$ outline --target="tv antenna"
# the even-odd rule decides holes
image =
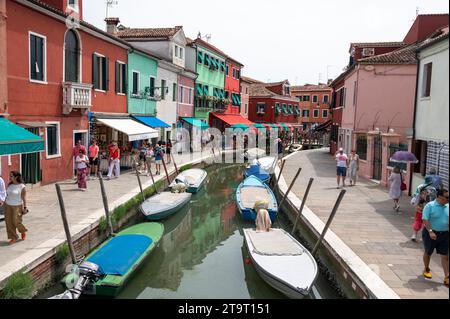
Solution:
[[[108,12],[109,8],[112,8],[113,6],[118,4],[118,0],[106,0],[106,18],[108,18]]]
[[[211,39],[211,34],[207,34],[204,36],[202,36],[200,31],[199,30],[197,37],[197,38],[204,39],[209,43]]]

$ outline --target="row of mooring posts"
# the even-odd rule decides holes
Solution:
[[[76,264],[79,262],[76,255],[68,221],[65,206],[64,200],[60,184],[56,183],[55,185],[60,208],[61,215],[64,229],[69,249],[72,264]],[[106,219],[108,226],[109,232],[108,236],[115,236],[114,229],[112,223],[109,207],[107,194],[103,178],[102,172],[98,172],[98,176],[100,185],[101,193],[105,214]],[[139,172],[136,165],[135,169],[139,187],[142,198],[142,203],[146,200]],[[149,168],[148,172],[150,175],[154,189],[154,193],[157,194],[159,193],[152,171]],[[168,184],[169,186],[171,182],[170,178],[164,158],[162,155],[162,161]],[[173,154],[171,154],[171,158],[173,162],[175,169],[177,175],[180,174]]]
[[[341,203],[345,195],[346,190],[342,190],[339,195],[337,199],[325,226],[316,243],[311,253],[315,256],[323,240],[335,217]],[[291,235],[294,235],[298,222],[302,215],[304,207],[308,197],[314,181],[314,178],[310,178],[299,208],[297,213]],[[296,182],[302,170],[301,166],[297,172],[283,197],[278,206],[279,211],[284,204]],[[279,174],[277,179],[276,177],[273,189],[275,192],[277,187],[280,191],[279,182],[286,163],[286,159],[282,159]],[[271,178],[275,177],[275,168],[279,162],[276,160],[273,167],[273,174]]]

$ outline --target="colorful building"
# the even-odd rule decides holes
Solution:
[[[240,113],[244,118],[248,118],[249,105],[250,97],[250,88],[251,82],[248,82],[246,78],[242,77],[241,78],[241,89],[240,87],[241,95],[241,104]]]
[[[227,57],[226,61],[225,84],[225,98],[230,101],[226,108],[225,113],[230,114],[240,114],[242,106],[240,78],[241,78],[241,70],[244,66],[240,62],[236,61],[230,57]]]
[[[306,84],[302,86],[291,86],[291,96],[298,98],[300,102],[299,104],[299,108],[302,114],[301,116],[302,130],[305,131],[311,130],[320,126],[325,128],[325,125],[320,125],[323,124],[331,125],[330,118],[331,120],[330,107],[332,96],[332,90],[328,85],[324,84],[315,85],[311,84]]]
[[[449,187],[449,72],[449,26],[437,31],[432,37],[423,42],[417,51],[419,62],[419,68],[417,93],[414,121],[414,138],[412,144],[412,150],[420,162],[413,167],[412,182],[412,191],[414,191],[418,185],[423,183],[425,176],[429,173],[432,168],[436,169],[438,175],[442,177],[445,188]]]

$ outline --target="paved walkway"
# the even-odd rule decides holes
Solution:
[[[22,267],[31,260],[37,259],[61,240],[65,238],[55,186],[52,184],[27,190],[27,202],[30,213],[24,217],[24,224],[29,230],[26,241],[20,241],[9,247],[6,238],[6,231],[4,222],[0,222],[0,281]],[[72,179],[61,183],[67,214],[72,236],[77,232],[95,222],[95,213],[100,216],[103,209],[103,204],[101,197],[100,185],[98,180],[88,181],[88,192],[80,192]],[[105,182],[109,202],[111,210],[139,193],[139,185],[135,173],[129,172],[120,176],[120,178]],[[185,163],[208,158],[211,152],[202,153],[197,153],[181,155],[176,154],[175,158],[178,168]],[[149,188],[152,184],[150,177],[142,176],[141,180],[144,186]],[[166,178],[162,167],[162,175],[154,176],[156,181]],[[172,163],[168,167],[169,172],[174,171],[174,167]],[[155,166],[153,165],[152,170],[155,174]]]
[[[429,281],[424,279],[421,275],[423,268],[422,257],[423,253],[422,242],[416,243],[409,240],[412,233],[413,211],[409,203],[410,197],[404,196],[401,200],[401,215],[393,212],[393,205],[388,195],[387,189],[379,186],[370,180],[360,179],[356,187],[347,187],[347,192],[342,202],[338,212],[331,226],[331,230],[338,236],[396,292],[402,298],[449,298],[449,289],[443,285],[443,273],[439,257],[435,255],[432,260],[431,268],[435,277]],[[340,190],[336,189],[335,162],[325,149],[301,152],[289,158],[286,163],[283,175],[289,185],[300,165],[303,169],[292,191],[300,198],[302,198],[310,177],[316,178],[306,204],[322,221],[326,222],[338,196]]]

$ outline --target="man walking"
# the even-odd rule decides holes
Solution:
[[[343,148],[340,148],[338,152],[335,157],[336,158],[337,166],[337,189],[340,189],[340,180],[342,176],[342,179],[343,187],[346,187],[345,183],[347,172],[347,170],[349,163],[348,157],[344,152]]]
[[[423,211],[423,224],[424,228],[422,234],[425,251],[423,258],[425,268],[423,274],[426,279],[432,279],[432,274],[430,268],[429,268],[431,257],[435,250],[441,257],[441,263],[445,274],[444,283],[448,288],[449,282],[449,262],[448,258],[449,238],[449,210],[448,206],[449,200],[449,194],[448,190],[442,189],[437,192],[437,199],[427,204]]]

